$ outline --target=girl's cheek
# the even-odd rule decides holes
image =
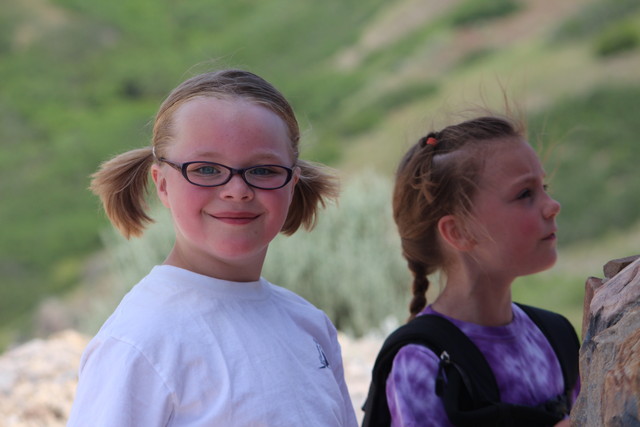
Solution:
[[[541,228],[538,224],[537,221],[529,220],[531,221],[523,221],[523,222],[520,228],[521,232],[523,236],[535,236],[541,233]]]

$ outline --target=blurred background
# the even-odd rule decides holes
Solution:
[[[401,155],[419,137],[458,118],[455,113],[481,104],[502,110],[504,93],[526,113],[530,138],[549,171],[551,194],[561,202],[558,264],[551,271],[518,280],[513,289],[517,300],[560,311],[580,328],[585,278],[602,275],[602,265],[611,259],[640,253],[640,180],[638,169],[640,124],[640,3],[636,0],[301,0],[187,0],[0,0],[0,351],[28,339],[70,327],[92,335],[128,289],[165,255],[171,244],[171,225],[163,209],[153,207],[157,222],[142,239],[126,241],[116,235],[88,187],[90,174],[105,160],[118,153],[149,144],[151,121],[161,101],[172,88],[195,73],[234,66],[254,71],[276,85],[293,104],[303,129],[302,158],[327,163],[340,171],[343,187],[342,201],[322,214],[316,231],[278,238],[272,245],[263,275],[273,282],[293,289],[326,311],[341,331],[357,337],[375,331],[384,331],[406,318],[410,277],[402,259],[389,208],[393,172]]]

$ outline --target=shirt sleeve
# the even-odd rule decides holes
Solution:
[[[409,344],[400,349],[394,358],[391,371],[386,381],[386,395],[391,417],[391,427],[436,426],[451,426],[440,398],[435,394],[435,382],[439,361],[435,353],[420,345]]]
[[[170,421],[172,413],[172,394],[159,374],[146,357],[132,345],[114,338],[108,338],[102,342],[90,344],[82,358],[76,395],[67,426],[123,427],[132,426],[165,426]]]

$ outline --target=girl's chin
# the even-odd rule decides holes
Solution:
[[[525,275],[531,275],[546,271],[552,268],[556,263],[557,259],[557,255],[554,254],[553,256],[548,258],[545,262],[541,262],[538,266],[537,268],[532,268],[532,270],[528,273]]]
[[[553,254],[555,255],[545,264],[544,264],[538,272],[540,272],[545,271],[550,269],[556,264],[557,258],[557,254]]]

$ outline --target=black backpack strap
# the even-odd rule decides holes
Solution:
[[[554,351],[559,361],[563,375],[565,387],[564,387],[567,404],[570,404],[570,400],[579,375],[579,356],[580,342],[575,330],[570,322],[562,315],[543,309],[522,304],[516,303],[529,317],[538,327],[548,340]]]
[[[417,317],[391,334],[384,343],[375,363],[369,393],[363,408],[365,412],[362,427],[391,425],[386,394],[386,381],[392,366],[393,360],[399,349],[408,344],[419,344],[427,347],[440,357],[440,367],[436,384],[436,391],[441,398],[450,421],[456,426],[552,426],[562,418],[562,414],[557,412],[559,405],[550,402],[537,408],[500,402],[499,392],[493,373],[481,352],[466,335],[448,320],[436,315],[424,315]],[[566,397],[569,398],[578,376],[578,358],[579,342],[572,326],[563,316],[544,310],[518,304],[546,336],[558,356],[565,380]]]
[[[441,368],[446,369],[447,383],[451,382],[451,377],[455,377],[465,384],[474,384],[470,393],[475,396],[465,396],[462,391],[454,393],[445,391],[446,395],[455,397],[456,402],[450,405],[459,405],[460,399],[476,402],[499,401],[499,392],[493,373],[481,352],[459,328],[445,318],[434,315],[423,315],[415,318],[410,322],[400,327],[386,339],[377,357],[373,370],[371,383],[367,399],[363,407],[365,412],[362,427],[390,426],[390,415],[386,395],[386,381],[391,369],[394,357],[401,348],[408,344],[417,344],[422,345],[430,349],[441,358]],[[450,364],[444,363],[441,357],[446,350]],[[473,382],[468,378],[465,372],[473,372]]]

